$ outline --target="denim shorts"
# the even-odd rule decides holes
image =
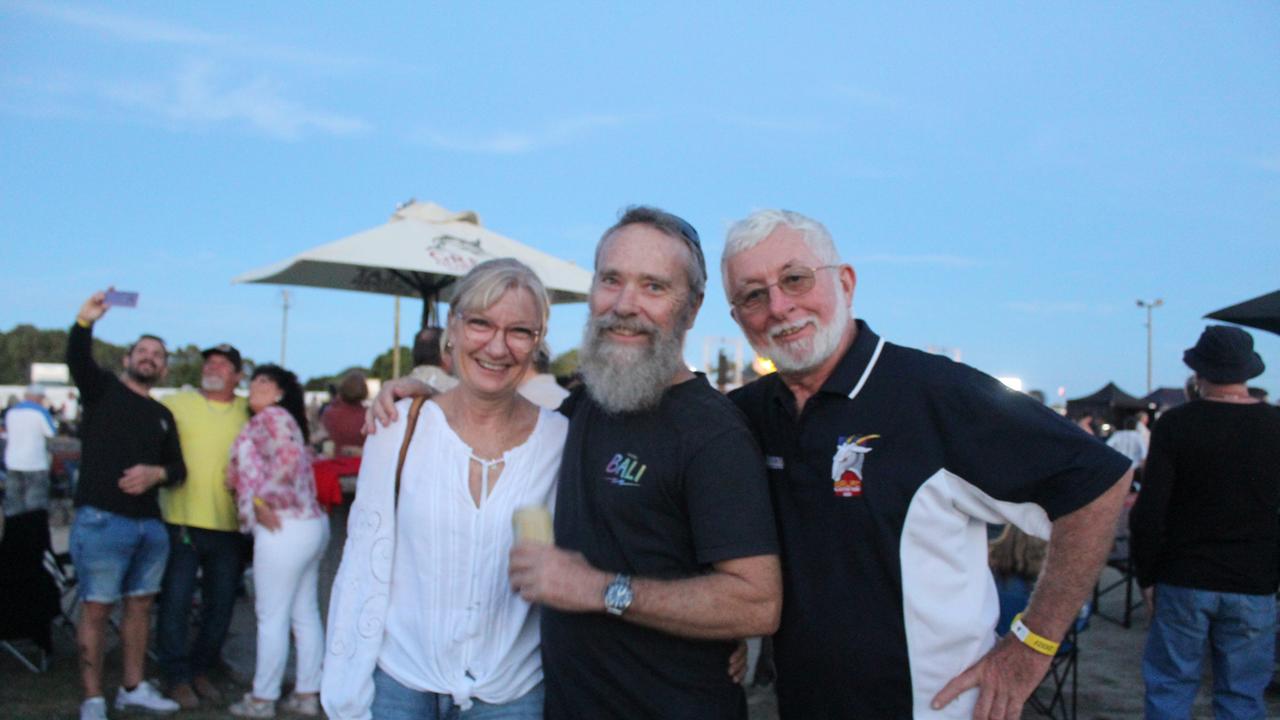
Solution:
[[[140,596],[156,594],[160,589],[169,550],[169,538],[163,523],[160,519],[127,517],[89,506],[77,508],[70,536],[70,551],[75,569],[79,593],[82,600],[105,604],[116,603],[122,596]]]

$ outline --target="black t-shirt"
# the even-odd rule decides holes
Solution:
[[[1052,520],[1087,504],[1115,483],[1129,468],[1129,461],[1040,404],[966,365],[883,341],[859,320],[857,337],[832,374],[796,417],[794,396],[777,375],[770,375],[729,395],[746,414],[765,454],[782,552],[784,588],[781,624],[774,643],[780,716],[789,720],[840,718],[908,718],[993,645],[998,601],[986,558],[986,523],[1010,522],[1044,535]],[[971,716],[973,693],[950,709],[948,717]]]
[[[1165,412],[1153,426],[1142,490],[1130,516],[1132,552],[1137,577],[1143,586],[1159,583],[1217,592],[1268,595],[1276,592],[1280,576],[1280,409],[1261,403],[1244,405],[1203,400],[1191,402]]]
[[[159,402],[133,392],[115,375],[99,367],[91,356],[91,332],[77,324],[71,327],[68,341],[67,362],[81,396],[83,417],[80,429],[82,444],[82,460],[74,501],[76,507],[87,505],[128,517],[141,518],[160,518],[157,486],[140,495],[130,495],[120,489],[118,483],[125,470],[137,464],[158,465],[166,467],[166,485],[181,483],[186,475],[175,422],[171,412]]]
[[[701,376],[668,389],[655,412],[609,415],[580,389],[560,407],[570,420],[556,500],[555,531],[557,546],[582,553],[598,569],[648,578],[675,579],[706,573],[715,562],[778,552],[761,456],[740,413]],[[604,614],[559,612],[542,608],[542,648],[547,720],[617,718],[685,718],[703,720],[746,717],[745,696],[727,675],[727,660],[734,643],[682,638]]]

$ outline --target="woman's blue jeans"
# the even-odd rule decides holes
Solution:
[[[416,691],[402,685],[377,667],[373,676],[375,688],[372,710],[373,720],[542,720],[544,689],[541,682],[527,693],[514,701],[502,704],[490,704],[474,699],[472,707],[464,712],[454,702],[450,695]]]

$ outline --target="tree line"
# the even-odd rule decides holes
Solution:
[[[28,324],[21,324],[6,332],[0,331],[0,385],[26,385],[30,380],[30,364],[35,363],[65,363],[68,331],[61,329],[40,329]],[[160,383],[161,387],[199,386],[203,359],[197,346],[189,344],[170,349],[166,379]],[[92,347],[93,357],[100,366],[114,372],[122,371],[122,360],[130,347],[108,342],[94,337]],[[251,366],[254,361],[245,357],[245,366]]]
[[[68,332],[62,329],[40,329],[28,324],[21,324],[6,332],[0,331],[0,385],[25,385],[30,381],[29,372],[31,363],[64,363]],[[160,387],[200,386],[203,361],[198,345],[189,344],[170,349],[168,374]],[[392,350],[388,349],[373,359],[368,367],[353,366],[335,374],[312,377],[304,383],[306,390],[325,390],[350,370],[358,370],[373,378],[388,379],[392,377]],[[128,346],[114,344],[94,337],[92,354],[99,365],[114,372],[122,370],[122,359],[128,351]],[[552,372],[557,375],[570,375],[577,367],[577,350],[571,350],[556,357],[552,364]],[[409,347],[400,346],[400,372],[405,375],[413,366]],[[243,357],[247,376],[256,363],[250,358]]]

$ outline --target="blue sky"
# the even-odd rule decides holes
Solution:
[[[1111,380],[1139,395],[1145,390],[1145,316],[1134,300],[1164,298],[1155,315],[1155,384],[1179,386],[1188,372],[1179,359],[1204,326],[1204,313],[1280,287],[1280,10],[1272,3],[1092,4],[607,3],[268,3],[0,3],[0,326],[67,326],[85,295],[108,284],[142,293],[138,310],[111,312],[96,332],[118,343],[150,330],[180,344],[230,341],[259,361],[279,359],[279,287],[229,284],[238,274],[384,222],[398,203],[411,197],[480,213],[486,227],[589,267],[597,234],[629,203],[653,203],[683,215],[699,228],[714,266],[727,224],[756,208],[786,206],[825,221],[859,275],[854,311],[889,339],[912,346],[946,348],[991,374],[1021,376],[1028,387],[1080,396]],[[299,287],[290,314],[287,363],[305,377],[368,362],[391,344],[391,298]],[[698,362],[705,338],[738,336],[716,277],[686,350]],[[585,305],[554,309],[550,341],[557,352],[578,344]],[[1273,367],[1257,383],[1280,395],[1280,336],[1256,331],[1258,349]]]

